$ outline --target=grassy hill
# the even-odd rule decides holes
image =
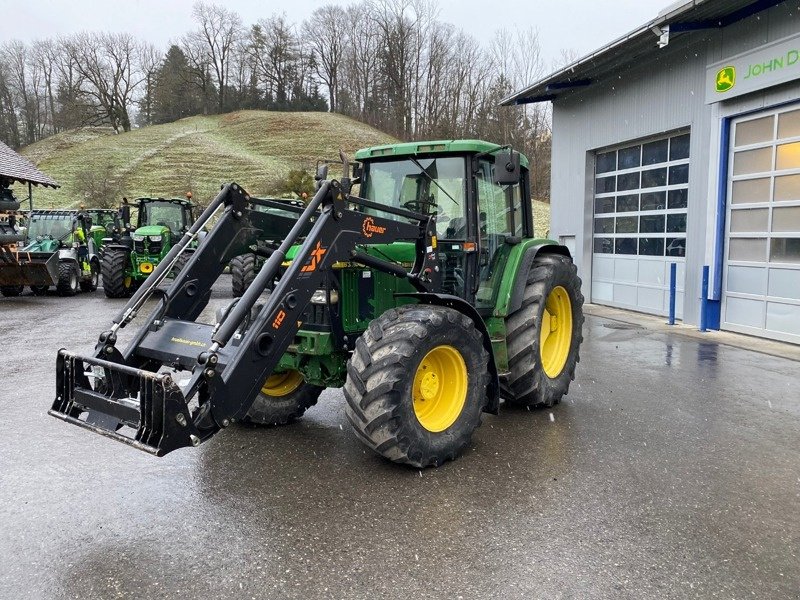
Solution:
[[[109,188],[107,206],[116,207],[123,195],[132,198],[140,196],[182,197],[190,189],[200,202],[206,202],[214,196],[221,184],[236,180],[254,195],[270,195],[289,170],[302,168],[312,171],[318,159],[336,158],[340,147],[350,156],[359,148],[395,141],[392,137],[362,123],[339,114],[253,111],[242,111],[223,115],[190,117],[173,123],[148,127],[117,135],[109,128],[84,128],[61,133],[26,147],[21,152],[63,186],[57,190],[34,190],[35,207],[75,207],[83,201],[87,182]],[[536,234],[542,236],[549,229],[550,205],[537,200],[534,204]]]
[[[63,186],[57,190],[36,190],[33,195],[37,207],[77,206],[82,200],[87,180],[108,179],[115,198],[109,203],[115,207],[123,196],[182,196],[190,189],[202,202],[210,199],[224,182],[237,181],[254,195],[265,195],[273,191],[277,183],[292,169],[313,169],[318,159],[337,157],[340,147],[351,156],[357,148],[391,142],[393,138],[369,126],[341,115],[325,113],[294,113],[255,111],[243,111],[223,115],[190,117],[173,123],[148,127],[117,135],[107,128],[88,128],[61,133],[24,148],[21,152]]]

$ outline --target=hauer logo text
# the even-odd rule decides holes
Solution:
[[[366,238],[371,238],[375,233],[380,234],[384,234],[386,230],[386,227],[380,226],[375,225],[374,221],[372,217],[368,217],[363,221],[362,228],[362,232]]]

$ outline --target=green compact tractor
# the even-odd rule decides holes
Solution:
[[[346,162],[342,180],[328,180],[326,167],[318,173],[318,190],[306,207],[287,207],[251,196],[237,184],[228,184],[168,254],[101,335],[91,357],[62,350],[57,354],[56,395],[50,415],[161,457],[177,448],[199,445],[235,422],[277,425],[292,421],[317,402],[324,387],[343,387],[347,416],[359,441],[391,460],[423,468],[455,458],[465,449],[484,412],[497,413],[502,402],[525,407],[553,407],[567,392],[578,362],[583,323],[581,283],[566,247],[534,236],[527,159],[509,148],[474,140],[396,144],[361,150],[353,171]],[[250,250],[258,252],[265,262],[244,294],[219,311],[214,323],[199,322],[215,283],[231,259]],[[218,220],[167,288],[158,287],[197,239],[202,227],[218,216]],[[144,321],[126,348],[118,344],[118,331],[140,316]],[[156,303],[152,312],[141,310],[148,299]],[[285,208],[287,215],[268,213],[269,208]],[[281,228],[283,235],[271,239],[273,228]],[[351,192],[360,183],[360,198]]]
[[[133,207],[126,202],[120,209],[121,224],[119,234],[106,240],[102,261],[103,288],[107,297],[112,298],[129,297],[148,277],[165,258],[173,246],[189,229],[194,221],[193,214],[194,203],[187,199],[139,198]],[[131,207],[136,210],[136,228],[131,232]],[[189,253],[182,253],[182,261]]]
[[[27,277],[19,282],[20,291],[23,284],[28,284],[36,295],[44,294],[52,285],[61,296],[73,296],[80,290],[93,291],[97,289],[100,275],[99,253],[106,230],[101,226],[93,226],[89,214],[81,210],[34,210],[29,214],[26,233],[27,243],[18,253],[18,261]]]

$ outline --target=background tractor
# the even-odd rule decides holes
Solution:
[[[292,421],[314,404],[325,387],[343,387],[347,416],[358,439],[386,459],[419,467],[438,465],[462,453],[485,412],[498,413],[500,401],[524,407],[554,406],[567,392],[579,358],[583,321],[581,283],[566,247],[534,236],[527,159],[509,148],[474,140],[405,143],[361,150],[352,174],[346,162],[342,180],[328,180],[325,167],[318,174],[318,190],[307,206],[283,215],[267,212],[280,203],[253,197],[235,183],[226,186],[99,338],[92,357],[60,350],[57,360],[56,395],[50,415],[159,456],[181,447],[196,446],[238,420],[274,426]],[[213,285],[232,258],[257,245],[266,262],[242,296],[219,310],[215,322],[201,322]],[[166,290],[159,287],[205,225],[222,214]],[[144,322],[125,349],[117,348],[117,332],[144,314]],[[350,192],[360,182],[360,198]],[[155,309],[142,310],[150,299]]]
[[[193,212],[194,205],[189,199],[139,198],[132,204],[125,202],[120,209],[119,216],[120,224],[114,236],[106,239],[102,260],[103,287],[107,298],[129,297],[154,270],[165,257],[176,242],[191,226],[194,221]],[[131,226],[132,220],[131,208],[135,214],[136,229]],[[183,253],[182,259],[188,255]]]
[[[249,248],[249,252],[233,258],[230,262],[230,267],[232,286],[232,293],[234,297],[240,297],[253,281],[263,265],[270,251],[270,246],[281,240],[286,231],[279,226],[275,228],[268,228],[261,232],[261,237],[256,244]],[[268,214],[283,216],[296,216],[302,213],[306,203],[299,200],[275,198],[270,200],[280,204],[281,209],[274,206],[266,207],[256,207]]]
[[[38,295],[44,294],[53,284],[60,296],[69,296],[76,294],[78,290],[93,291],[98,288],[100,273],[99,246],[95,240],[102,240],[106,230],[100,226],[93,226],[90,217],[86,212],[77,210],[34,210],[28,216],[26,235],[27,241],[25,246],[19,251],[18,258],[20,264],[39,275],[35,283],[30,283],[32,291]]]

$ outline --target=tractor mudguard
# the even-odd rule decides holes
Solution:
[[[540,239],[534,239],[520,246],[518,257],[510,256],[506,264],[506,269],[512,271],[505,275],[501,293],[497,299],[494,316],[505,317],[520,309],[527,279],[519,274],[527,274],[536,257],[541,253],[557,254],[571,258],[569,251],[566,247],[552,240]]]
[[[422,303],[452,308],[468,316],[475,324],[483,339],[483,345],[490,357],[489,366],[490,380],[488,388],[488,397],[484,412],[496,415],[499,411],[499,378],[490,335],[483,319],[474,306],[457,296],[427,292],[419,292],[415,293],[397,293],[396,297],[416,298]]]

